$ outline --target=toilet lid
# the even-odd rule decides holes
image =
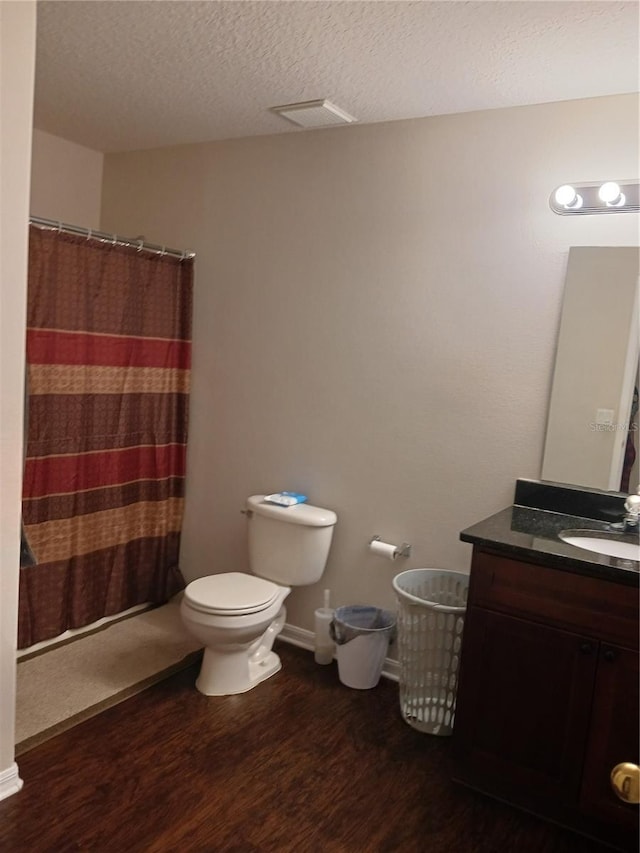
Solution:
[[[184,596],[193,607],[203,612],[218,613],[226,613],[233,612],[239,615],[254,613],[267,608],[276,598],[280,587],[275,583],[255,576],[236,572],[208,576],[197,579],[187,585]]]

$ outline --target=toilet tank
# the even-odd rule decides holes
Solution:
[[[337,516],[333,511],[303,503],[287,508],[264,502],[264,495],[256,495],[248,498],[247,504],[249,556],[250,567],[253,574],[287,586],[309,585],[318,581],[324,572]]]

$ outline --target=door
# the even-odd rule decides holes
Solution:
[[[611,784],[610,775],[613,768],[622,763],[639,764],[640,760],[638,711],[640,699],[638,683],[639,655],[633,650],[603,644],[600,653],[596,678],[596,688],[592,711],[592,720],[587,750],[581,799],[584,810],[609,822],[637,831],[639,812],[639,805],[625,802],[616,795]]]
[[[515,792],[522,804],[534,807],[537,802],[577,804],[597,660],[597,643],[586,637],[472,606],[467,616],[458,698],[458,709],[454,735],[460,780],[486,791],[512,800]]]

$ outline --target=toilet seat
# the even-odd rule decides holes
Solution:
[[[269,607],[276,599],[281,588],[276,584],[265,579],[239,572],[231,572],[202,577],[189,583],[184,592],[184,597],[189,606],[200,612],[216,615],[245,615],[259,612]]]

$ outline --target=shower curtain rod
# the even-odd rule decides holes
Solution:
[[[178,250],[146,242],[142,239],[127,238],[88,228],[68,224],[58,221],[39,217],[31,216],[30,223],[38,227],[76,235],[84,236],[88,239],[97,239],[104,243],[135,248],[139,251],[147,251],[155,254],[172,256],[182,260],[195,258],[195,252]]]

